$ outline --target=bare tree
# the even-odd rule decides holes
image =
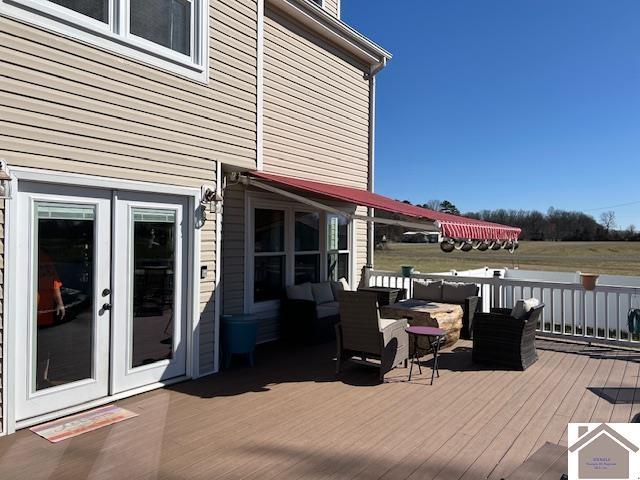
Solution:
[[[616,217],[614,211],[607,211],[602,213],[600,217],[600,221],[602,225],[605,229],[608,234],[611,230],[615,228],[616,224]]]

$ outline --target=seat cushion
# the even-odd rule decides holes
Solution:
[[[327,302],[329,303],[324,303],[316,306],[316,309],[318,318],[324,318],[332,316],[339,316],[339,302]]]
[[[527,300],[518,300],[515,305],[511,312],[511,316],[517,319],[522,319],[526,317],[532,309],[540,305],[540,301],[536,298],[532,298]]]
[[[397,320],[393,319],[389,319],[381,318],[379,320],[379,327],[381,331],[385,329],[387,327],[394,324]]]
[[[317,305],[326,304],[324,303],[334,302],[335,300],[331,284],[330,282],[323,282],[321,283],[315,283],[311,285],[313,296]]]
[[[442,301],[445,303],[450,303],[461,304],[465,302],[466,298],[474,296],[477,296],[479,290],[477,284],[467,283],[444,282],[442,286]]]
[[[311,283],[306,283],[298,285],[292,286],[286,288],[287,298],[291,300],[301,300],[314,301]]]
[[[422,281],[416,280],[413,283],[413,298],[423,300],[438,302],[442,302],[442,290],[443,282],[440,280],[432,282],[426,283]]]
[[[350,287],[347,280],[344,277],[339,279],[339,280],[335,282],[331,282],[331,286],[333,293],[334,299],[339,302],[339,293],[343,291],[349,291]]]

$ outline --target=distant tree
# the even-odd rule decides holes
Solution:
[[[429,200],[429,201],[421,205],[420,206],[424,208],[436,211],[440,211],[440,206],[442,202],[439,200]]]
[[[616,224],[616,219],[614,211],[606,211],[601,214],[600,218],[600,222],[605,229],[606,233],[609,234],[611,230],[615,228]]]
[[[636,239],[637,234],[637,230],[635,225],[631,224],[627,228],[625,232],[625,237],[627,241],[635,241]]]
[[[447,200],[445,200],[440,203],[439,210],[444,213],[447,213],[456,215],[460,215],[460,211],[458,209],[454,204]]]

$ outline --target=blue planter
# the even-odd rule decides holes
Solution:
[[[256,343],[258,331],[258,320],[254,315],[244,314],[236,315],[223,315],[221,321],[221,344],[224,362],[226,369],[230,366],[232,355],[240,354],[247,355],[251,366],[254,364],[254,351]]]
[[[405,265],[401,267],[403,277],[409,277],[413,274],[414,270],[414,268],[413,266]]]

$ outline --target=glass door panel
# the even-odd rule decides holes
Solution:
[[[60,203],[35,202],[35,240],[34,253],[36,257],[35,277],[37,284],[37,294],[34,298],[36,310],[36,325],[33,342],[36,358],[34,362],[35,373],[32,377],[34,390],[41,390],[93,377],[93,347],[94,327],[93,322],[94,292],[94,257],[95,207]]]
[[[175,211],[133,209],[133,243],[134,247],[133,258],[133,295],[132,368],[173,358],[174,303],[175,299],[174,282],[176,239]]]

